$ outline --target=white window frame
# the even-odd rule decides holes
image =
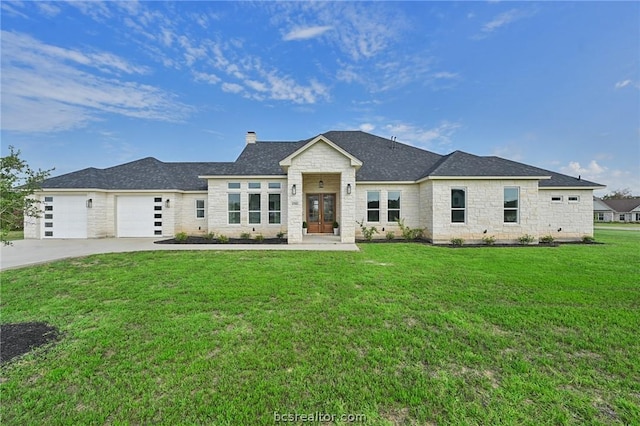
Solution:
[[[262,205],[261,198],[261,193],[254,193],[248,193],[248,223],[251,225],[257,225],[261,224],[261,209]],[[251,200],[257,196],[258,203],[258,209],[251,210]],[[257,212],[257,221],[252,221],[252,214],[255,216]]]
[[[398,190],[394,190],[390,191],[387,191],[387,223],[394,223],[398,222],[401,218],[402,196],[402,191]],[[391,200],[390,194],[398,193],[398,208],[391,208],[389,204]],[[397,211],[397,220],[390,220],[390,212],[394,212]]]
[[[206,217],[206,201],[203,199],[196,199],[195,202],[195,216],[197,220],[204,220]],[[199,202],[203,203],[202,204],[202,208],[198,206]],[[202,216],[197,215],[200,212],[202,212]]]
[[[450,187],[450,220],[451,224],[467,224],[466,204],[467,206],[467,187]],[[463,195],[463,207],[454,207],[453,191],[462,191]],[[463,221],[454,221],[453,216],[454,212],[460,212],[461,210],[463,213]]]
[[[375,190],[371,191],[366,191],[366,222],[371,223],[380,223],[380,207],[381,199],[380,194],[382,193],[378,190]],[[369,194],[377,194],[377,198],[378,206],[377,208],[369,208]],[[370,212],[374,212],[377,211],[378,213],[378,220],[370,220],[369,218],[369,214]]]
[[[563,201],[563,196],[552,196],[551,198],[551,202],[554,203],[562,203]]]
[[[580,197],[578,196],[568,196],[568,202],[571,203],[579,203],[580,201]]]
[[[249,182],[248,185],[248,189],[253,189],[253,190],[257,189],[261,189],[261,183],[259,182]]]
[[[507,186],[503,188],[503,223],[508,224],[520,224],[520,187],[514,186]],[[514,189],[517,191],[516,206],[515,208],[506,206],[506,202],[505,198],[507,190],[512,190],[510,189]],[[516,211],[516,221],[506,221],[505,214],[508,211]]]
[[[241,225],[242,198],[241,193],[237,192],[238,193],[228,193],[227,201],[227,223],[230,225]],[[231,204],[230,196],[237,196],[239,200],[238,205],[239,206],[238,210],[230,210]],[[238,222],[231,222],[231,214],[238,214]]]
[[[282,221],[282,194],[280,193],[269,193],[268,196],[268,224],[273,225],[280,225]],[[277,210],[271,210],[271,196],[275,196],[276,194],[279,198],[278,205],[279,203],[279,209]],[[278,220],[277,222],[272,222],[271,217],[272,219],[272,214],[277,214]]]
[[[268,185],[268,189],[281,189],[281,182],[269,182]]]
[[[228,185],[228,189],[233,190],[237,190],[241,189],[241,183],[239,182],[228,182],[227,187]]]

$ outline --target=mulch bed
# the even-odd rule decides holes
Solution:
[[[213,239],[199,236],[190,236],[184,241],[178,241],[174,238],[154,242],[157,244],[287,244],[287,238],[264,238],[263,240],[251,239],[229,238],[228,242],[221,242],[214,238]]]
[[[466,244],[461,245],[445,244],[434,244],[430,241],[422,239],[418,239],[410,241],[402,239],[394,239],[390,240],[377,238],[379,239],[373,239],[369,241],[365,239],[357,239],[355,243],[363,243],[367,244],[374,243],[384,244],[395,243],[412,243],[430,245],[437,247],[462,248],[486,248],[517,247],[557,247],[561,245],[586,245],[603,244],[605,243],[593,241],[589,242],[577,241],[567,241],[547,243],[541,242],[537,244],[501,243],[495,243],[490,245],[482,243],[478,244]]]
[[[48,343],[56,341],[60,335],[59,331],[54,327],[42,322],[30,322],[26,323],[9,323],[0,325],[0,363],[3,364],[32,350]]]

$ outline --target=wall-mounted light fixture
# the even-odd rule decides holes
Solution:
[[[296,189],[296,184],[293,184],[291,189],[291,193],[292,195],[296,195],[297,190]]]
[[[323,180],[320,180],[318,184],[319,189],[320,188],[323,188],[324,187],[324,183]]]
[[[351,184],[349,184],[351,183],[347,184],[346,190],[347,194],[351,194]]]
[[[86,203],[86,207],[88,208],[92,208],[92,199],[90,198],[88,199],[87,199]]]
[[[166,199],[165,203],[165,207],[168,208],[170,208],[170,199]]]
[[[561,226],[560,228],[558,228],[557,232],[561,232],[562,230]]]

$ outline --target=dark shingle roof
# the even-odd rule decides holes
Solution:
[[[460,151],[456,151],[446,156],[427,173],[428,176],[434,176],[442,177],[453,176],[457,177],[472,176],[478,177],[499,176],[501,177],[514,176],[522,177],[527,176],[548,176],[549,174],[543,170],[523,164],[493,156],[489,157],[482,157],[470,154]]]
[[[600,201],[604,203],[610,207],[614,211],[620,213],[630,212],[634,209],[640,206],[640,197],[634,197],[636,198],[620,199],[600,199]]]
[[[207,181],[198,178],[199,175],[205,174],[217,165],[234,164],[232,163],[165,163],[154,158],[150,157],[105,169],[90,168],[48,179],[42,184],[42,189],[71,188],[89,188],[113,190],[159,190],[166,189],[189,190],[207,190]]]
[[[323,134],[329,140],[360,160],[363,164],[356,174],[356,180],[361,181],[414,181],[420,178],[426,170],[435,164],[442,156],[432,152],[377,136],[360,131],[331,131]]]
[[[506,176],[529,177],[551,176],[551,179],[540,180],[540,187],[590,187],[602,185],[497,157],[481,157],[459,151],[444,156],[422,149],[360,131],[330,131],[321,135],[364,163],[356,174],[356,181],[415,181],[429,177],[466,177]],[[235,162],[216,162],[166,163],[150,157],[105,169],[88,168],[46,180],[42,186],[46,189],[65,188],[90,188],[114,190],[161,190],[165,189],[188,190],[207,190],[207,182],[197,176],[245,176],[249,175],[280,176],[287,175],[278,163],[315,138],[293,142],[274,141],[247,144]]]

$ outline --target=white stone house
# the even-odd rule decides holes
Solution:
[[[340,241],[350,244],[362,235],[358,222],[378,228],[377,237],[384,238],[389,231],[400,237],[398,219],[403,219],[407,227],[424,229],[424,237],[435,243],[449,243],[452,238],[461,238],[468,242],[480,242],[484,236],[494,236],[498,242],[512,242],[526,234],[538,238],[551,234],[556,240],[574,240],[593,235],[593,189],[603,189],[602,185],[497,157],[482,157],[458,151],[445,156],[359,131],[331,131],[310,139],[293,142],[258,141],[254,132],[247,132],[245,148],[235,162],[168,163],[148,158],[105,169],[90,168],[48,179],[36,195],[43,207],[41,219],[25,218],[25,238],[171,237],[180,232],[195,235],[214,233],[236,238],[243,233],[273,237],[280,233],[286,234],[289,244],[302,243],[304,222],[310,235],[333,233],[333,223],[338,221]]]

